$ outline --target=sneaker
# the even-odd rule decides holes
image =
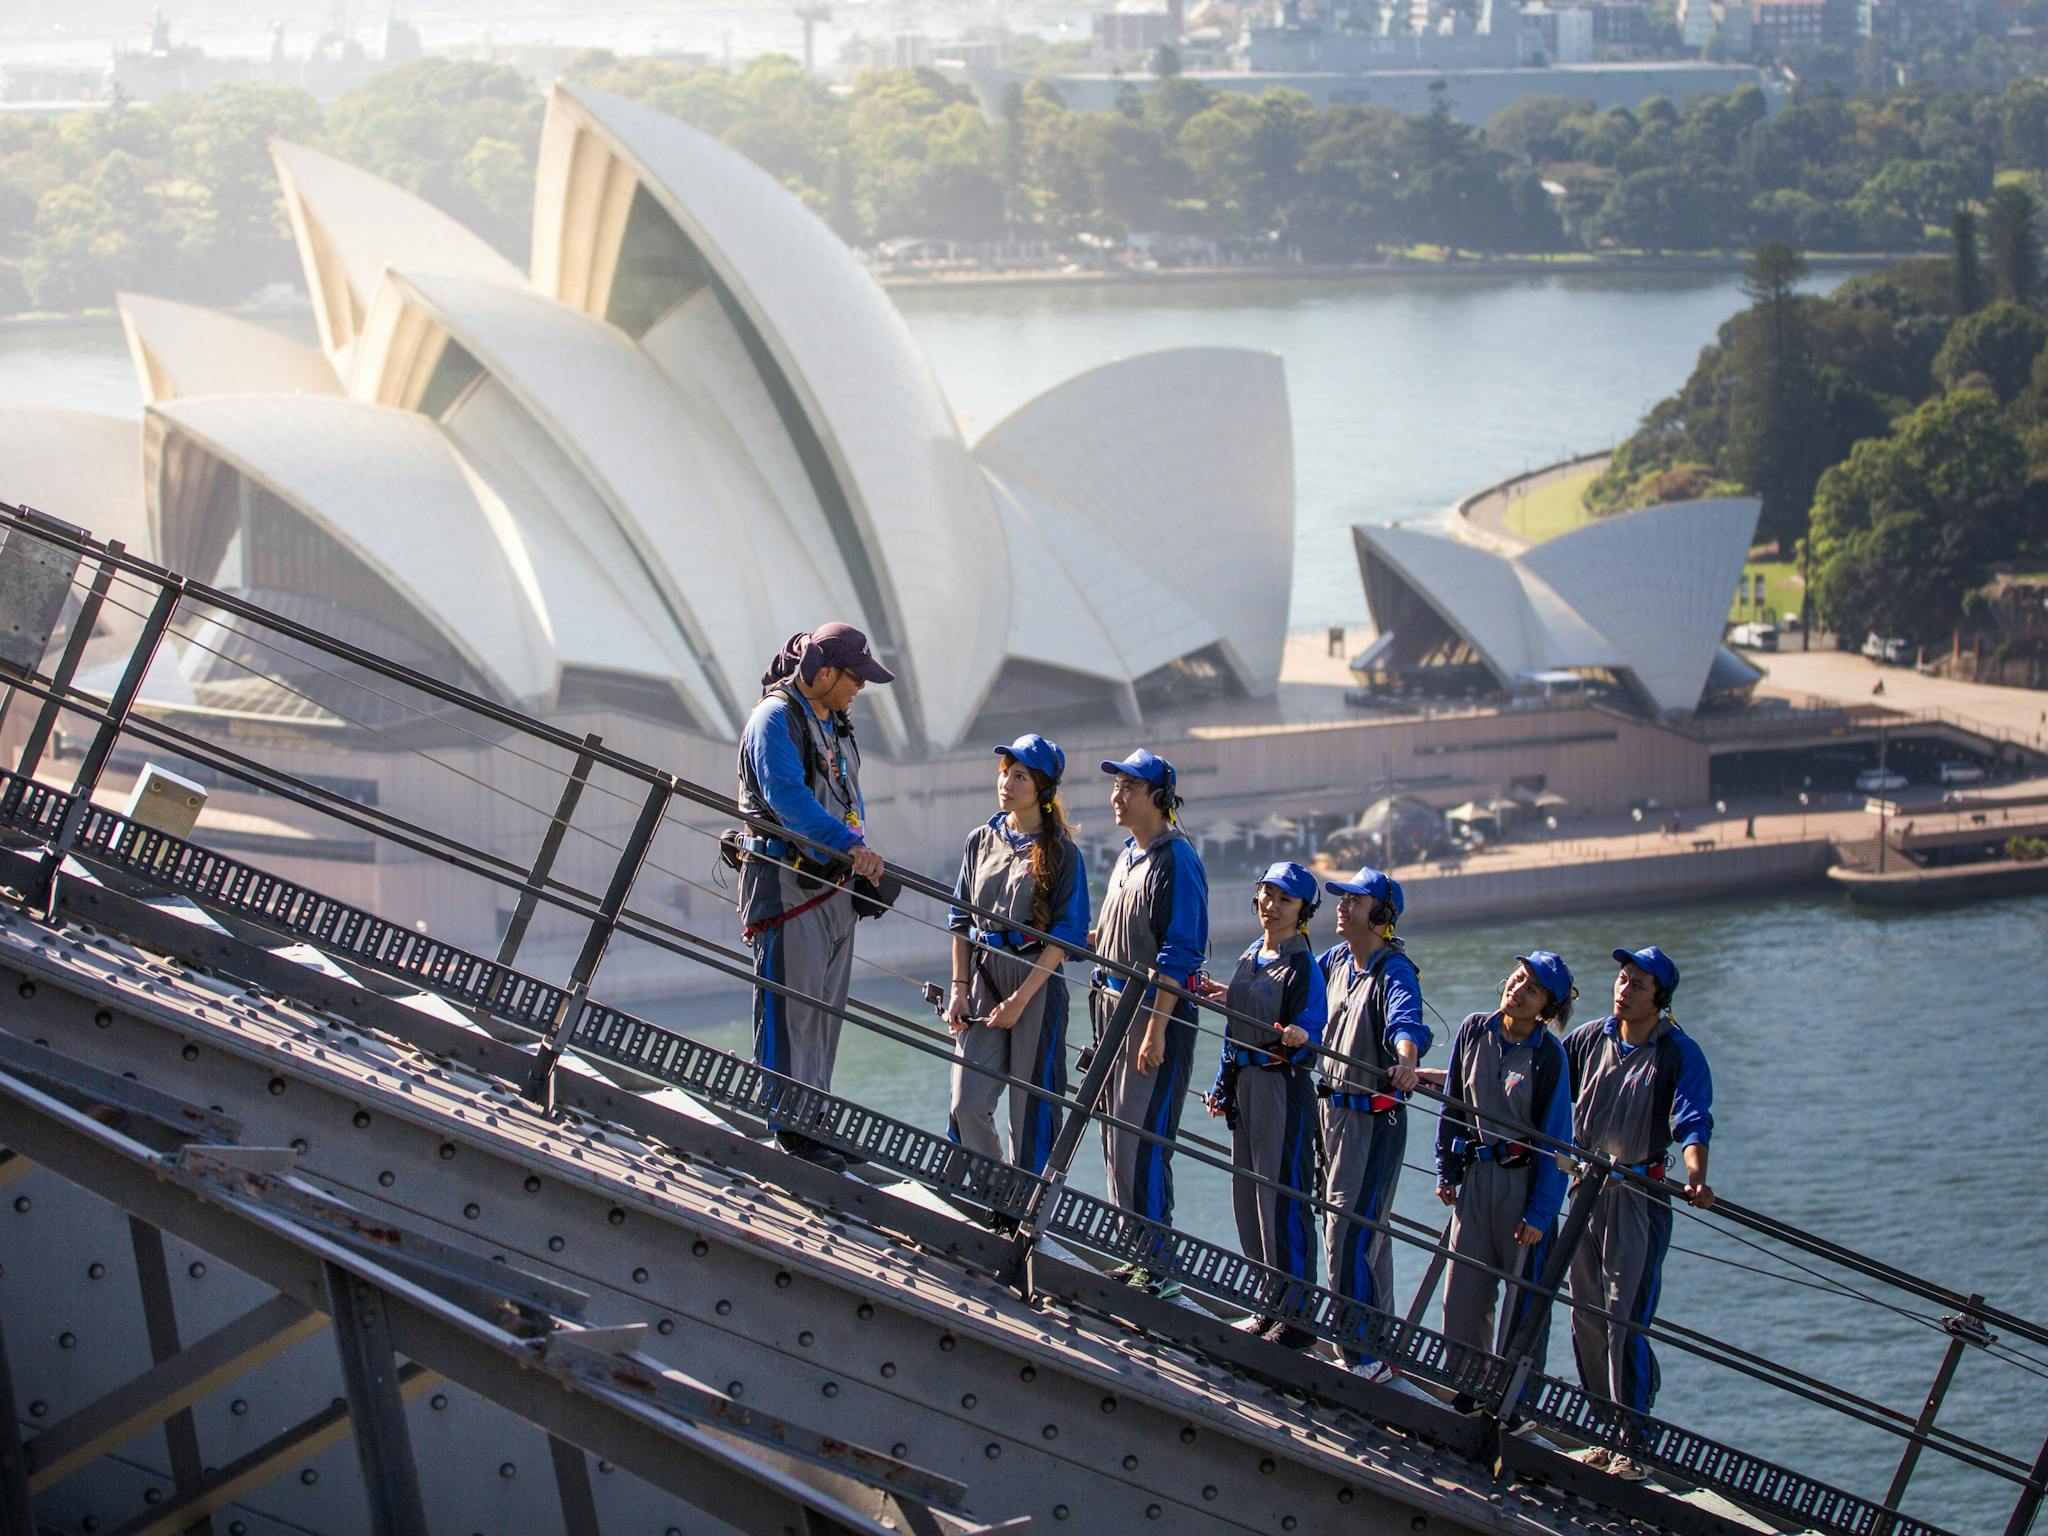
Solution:
[[[1398,1375],[1394,1368],[1382,1362],[1367,1360],[1359,1360],[1348,1365],[1351,1373],[1370,1383],[1377,1385],[1391,1384]]]
[[[1624,1454],[1616,1453],[1610,1457],[1606,1469],[1610,1475],[1626,1481],[1639,1482],[1648,1478],[1649,1470],[1641,1464]]]
[[[1579,1458],[1582,1466],[1592,1469],[1605,1471],[1609,1468],[1614,1454],[1605,1447],[1595,1447]]]
[[[845,1157],[835,1150],[807,1136],[792,1132],[777,1132],[777,1141],[785,1152],[834,1173],[844,1173],[847,1166]]]
[[[1272,1316],[1250,1315],[1233,1325],[1235,1330],[1255,1337],[1265,1337],[1280,1326],[1280,1320]]]
[[[1133,1282],[1140,1285],[1157,1299],[1166,1300],[1179,1296],[1183,1289],[1181,1282],[1171,1275],[1153,1275],[1141,1270],[1139,1279]]]
[[[1107,1278],[1120,1283],[1131,1284],[1140,1272],[1139,1266],[1130,1261],[1116,1266],[1107,1272]]]
[[[1291,1351],[1305,1350],[1317,1342],[1317,1335],[1311,1331],[1291,1324],[1282,1324],[1266,1336],[1282,1348]]]

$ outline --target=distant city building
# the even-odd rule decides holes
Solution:
[[[1827,35],[1828,0],[1753,0],[1752,19],[1752,47],[1776,55],[1792,49],[1819,47]]]
[[[1409,37],[1369,39],[1397,50],[1381,67],[1347,72],[1256,73],[1227,70],[1189,70],[1182,76],[1214,89],[1256,95],[1275,89],[1298,91],[1320,107],[1372,105],[1411,115],[1432,110],[1431,84],[1442,80],[1449,112],[1460,122],[1483,127],[1496,113],[1528,96],[1590,101],[1597,110],[1638,106],[1646,96],[1664,96],[1676,102],[1697,94],[1728,96],[1749,86],[1762,89],[1772,112],[1783,103],[1784,89],[1753,64],[1692,61],[1601,62],[1530,67],[1447,68],[1412,62],[1437,41]],[[1098,112],[1114,111],[1121,95],[1150,92],[1159,83],[1145,72],[1117,74],[1095,70],[1046,76],[1071,110]],[[968,85],[985,114],[1000,119],[1004,94],[1010,85],[1027,86],[1035,76],[1019,70],[940,67]],[[1525,34],[1531,59],[1544,58],[1543,36],[1532,27]]]
[[[273,23],[271,49],[267,57],[213,55],[194,45],[177,43],[161,7],[153,13],[147,48],[116,51],[111,70],[111,86],[128,101],[151,102],[173,93],[199,93],[217,84],[258,83],[297,85],[325,102],[360,86],[378,71],[422,55],[421,38],[416,28],[394,11],[387,16],[382,53],[373,57],[353,35],[336,26],[321,35],[304,58],[290,57],[285,44],[285,23]]]
[[[1729,57],[1749,58],[1754,52],[1754,23],[1750,0],[1715,0],[1713,7],[1717,33]]]
[[[891,39],[889,67],[898,70],[920,68],[932,63],[935,55],[931,39],[920,33],[898,33]]]
[[[1594,11],[1592,7],[1581,5],[1553,6],[1545,4],[1534,4],[1523,7],[1522,17],[1525,25],[1533,25],[1542,37],[1546,56],[1553,63],[1569,64],[1590,62],[1595,54]]]
[[[1098,51],[1107,55],[1121,57],[1150,54],[1161,46],[1172,42],[1178,37],[1179,29],[1174,16],[1165,10],[1136,12],[1110,11],[1096,12],[1092,19],[1092,37]]]
[[[1603,0],[1592,7],[1594,23],[1594,39],[1596,47],[1631,48],[1645,45],[1649,35],[1647,0]]]
[[[1713,37],[1716,25],[1711,0],[1680,0],[1677,15],[1682,45],[1690,49],[1703,49]]]
[[[0,101],[12,104],[43,103],[79,103],[105,99],[110,70],[103,64],[40,63],[29,61],[16,61],[0,66]]]

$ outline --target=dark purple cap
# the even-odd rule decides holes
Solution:
[[[893,682],[895,674],[872,655],[865,632],[849,624],[836,621],[821,626],[810,634],[810,643],[819,653],[824,664],[852,671],[869,683],[885,684]]]

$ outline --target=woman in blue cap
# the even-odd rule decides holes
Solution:
[[[1453,1256],[1445,1283],[1443,1333],[1454,1342],[1505,1356],[1524,1321],[1533,1315],[1532,1370],[1544,1369],[1551,1302],[1517,1285],[1496,1325],[1500,1270],[1536,1283],[1549,1256],[1567,1180],[1553,1148],[1521,1139],[1525,1126],[1566,1147],[1572,1139],[1569,1068],[1562,1046],[1551,1032],[1567,1026],[1576,994],[1571,971],[1559,954],[1537,948],[1522,956],[1503,983],[1497,1010],[1468,1015],[1454,1036],[1443,1089],[1451,1101],[1439,1118],[1436,1139],[1437,1195],[1453,1211],[1447,1243]]]
[[[1121,761],[1104,760],[1100,768],[1113,778],[1110,797],[1113,819],[1130,834],[1111,871],[1092,937],[1098,955],[1134,970],[1154,971],[1185,989],[1206,958],[1208,927],[1207,875],[1197,850],[1178,825],[1177,775],[1172,763],[1141,747]],[[1174,1204],[1172,1151],[1193,1068],[1196,1003],[1156,991],[1147,994],[1112,1070],[1102,1108],[1101,1133],[1111,1203],[1151,1221],[1171,1225]],[[1098,969],[1090,1002],[1098,1041],[1121,998],[1126,978]],[[1164,1297],[1179,1291],[1178,1279],[1139,1262],[1124,1267],[1124,1279]]]
[[[1678,1025],[1669,1008],[1679,980],[1678,966],[1660,947],[1613,950],[1617,972],[1611,1016],[1581,1024],[1564,1039],[1574,1098],[1574,1143],[1652,1182],[1649,1191],[1616,1177],[1604,1186],[1569,1268],[1572,1297],[1646,1328],[1656,1314],[1673,1219],[1666,1169],[1672,1142],[1680,1144],[1685,1182],[1677,1194],[1699,1210],[1711,1208],[1715,1197],[1707,1181],[1708,1145],[1713,1129],[1711,1076],[1701,1048]],[[1571,1334],[1581,1381],[1588,1394],[1615,1403],[1624,1433],[1653,1406],[1661,1377],[1646,1334],[1575,1307]],[[1645,1472],[1630,1456],[1601,1449],[1586,1460],[1626,1478],[1641,1478]]]
[[[1308,938],[1308,923],[1319,903],[1316,876],[1297,862],[1272,863],[1256,884],[1254,903],[1263,933],[1242,952],[1228,986],[1209,981],[1203,992],[1230,1008],[1216,1081],[1206,1101],[1211,1115],[1225,1116],[1232,1131],[1233,1165],[1306,1197],[1314,1193],[1319,1130],[1311,1066],[1326,1023],[1326,988]],[[1318,1231],[1313,1205],[1250,1178],[1235,1179],[1232,1204],[1244,1255],[1310,1286],[1316,1281]],[[1298,1288],[1282,1287],[1269,1297],[1267,1312],[1251,1321],[1250,1330],[1294,1350],[1314,1343],[1314,1335],[1277,1315],[1299,1300]]]
[[[998,1160],[1006,1154],[994,1117],[1008,1076],[1030,1084],[1040,1092],[1009,1086],[1009,1156],[1018,1166],[1041,1173],[1060,1125],[1057,1097],[1067,1089],[1065,1039],[1069,997],[1061,969],[1068,952],[1085,947],[1089,923],[1088,885],[1081,856],[1068,831],[1058,791],[1065,765],[1064,751],[1041,735],[1027,734],[992,750],[999,758],[997,814],[967,835],[951,913],[952,981],[945,1019],[956,1038],[956,1061],[952,1070],[949,1136],[963,1146]],[[1019,930],[1024,926],[1052,936],[1049,944]],[[1001,915],[991,920],[968,911],[968,905]]]
[[[1330,1288],[1375,1310],[1364,1326],[1384,1326],[1398,1312],[1392,1293],[1392,1245],[1386,1229],[1406,1148],[1405,1100],[1418,1081],[1417,1064],[1433,1040],[1423,1015],[1419,972],[1394,932],[1405,905],[1400,883],[1369,865],[1348,880],[1325,882],[1325,892],[1337,897],[1336,926],[1340,941],[1320,957],[1331,1009],[1319,1079],[1326,1202],[1326,1249]],[[1351,1370],[1377,1383],[1394,1384],[1398,1370],[1373,1358],[1361,1340],[1340,1347]]]

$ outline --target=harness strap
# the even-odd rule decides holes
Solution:
[[[1398,1095],[1374,1093],[1347,1093],[1331,1092],[1324,1095],[1333,1106],[1378,1114],[1399,1107],[1403,1102]]]
[[[1521,1167],[1533,1161],[1533,1149],[1518,1141],[1490,1143],[1455,1137],[1451,1144],[1452,1156],[1476,1162],[1493,1161],[1503,1167]]]
[[[743,941],[751,945],[759,935],[771,931],[821,905],[845,888],[841,885],[835,884],[828,886],[817,894],[782,913],[757,923],[745,926],[742,933]]]

